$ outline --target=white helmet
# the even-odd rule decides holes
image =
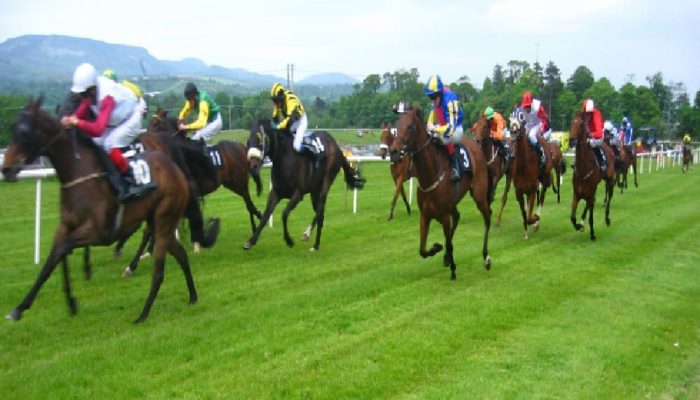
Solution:
[[[603,127],[604,131],[611,132],[614,128],[614,127],[611,121],[608,120],[604,122],[604,126]]]
[[[582,111],[585,112],[589,113],[594,111],[594,103],[592,99],[586,99],[583,104]]]
[[[71,88],[71,92],[76,93],[81,93],[85,91],[89,88],[97,85],[97,73],[95,67],[91,64],[87,63],[83,63],[78,66],[75,71],[73,75],[73,84]]]

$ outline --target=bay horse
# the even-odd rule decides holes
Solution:
[[[500,221],[502,212],[507,200],[507,195],[511,185],[513,160],[511,157],[506,162],[506,156],[495,146],[493,138],[491,136],[490,125],[488,119],[482,114],[473,126],[472,130],[475,137],[480,146],[487,161],[488,170],[492,193],[490,198],[495,198],[494,194],[499,181],[505,176],[505,187],[503,196],[501,198],[501,208],[496,222],[496,226],[500,226]]]
[[[573,191],[570,219],[575,229],[582,232],[586,228],[584,224],[586,213],[588,213],[591,240],[595,240],[593,211],[595,204],[597,186],[602,179],[605,183],[605,219],[606,225],[610,225],[609,211],[615,184],[614,169],[611,165],[602,173],[596,162],[592,147],[588,143],[589,134],[582,112],[577,112],[573,119],[570,131],[570,138],[575,142],[575,160],[572,177]],[[577,206],[580,200],[584,200],[586,204],[579,223],[577,222],[576,215]],[[603,148],[609,160],[614,160],[613,150],[607,144],[602,143]]]
[[[541,212],[547,189],[550,185],[552,178],[551,173],[553,165],[552,155],[549,150],[549,146],[543,138],[540,142],[544,147],[546,163],[542,169],[539,165],[539,156],[530,144],[526,132],[522,113],[518,113],[516,117],[510,118],[511,133],[514,137],[513,142],[513,151],[514,155],[513,166],[513,182],[516,196],[520,207],[526,239],[528,239],[528,229],[531,224],[534,231],[538,231]],[[537,203],[537,212],[533,213],[535,203]]]
[[[334,138],[327,131],[315,131],[316,139],[323,145],[325,157],[312,161],[305,155],[296,153],[292,146],[293,135],[287,131],[273,130],[270,119],[260,119],[252,123],[247,143],[250,168],[258,172],[266,155],[272,162],[271,181],[272,187],[268,196],[266,208],[258,224],[249,240],[245,242],[243,248],[249,251],[255,244],[274,209],[281,199],[289,199],[282,216],[285,243],[291,248],[294,243],[288,232],[287,220],[289,215],[308,192],[311,196],[312,206],[315,213],[311,223],[304,234],[303,239],[307,241],[317,224],[315,243],[310,251],[319,250],[327,196],[331,186],[342,167],[346,183],[351,188],[361,189],[365,182],[358,171],[351,167]]]
[[[682,172],[685,173],[688,171],[693,162],[693,158],[692,153],[690,147],[686,144],[684,142],[682,149]],[[636,173],[635,175],[635,185],[636,183]]]
[[[615,170],[616,173],[615,180],[620,190],[620,195],[628,187],[627,182],[627,178],[630,167],[632,168],[635,187],[638,187],[637,176],[637,156],[632,146],[629,145],[619,146],[621,162],[618,169],[617,164]]]
[[[394,211],[399,194],[400,195],[410,216],[411,210],[404,188],[404,182],[413,176],[412,165],[409,157],[405,155],[395,162],[391,160],[390,165],[390,172],[395,183],[395,187],[388,220],[392,220],[394,215]],[[380,156],[385,159],[394,140],[394,135],[389,123],[382,128],[380,138]]]
[[[237,194],[243,199],[247,209],[252,231],[256,226],[256,218],[260,219],[262,215],[251,199],[249,188],[249,176],[253,178],[256,186],[256,193],[259,197],[262,192],[262,183],[259,175],[259,171],[250,169],[247,159],[247,149],[240,143],[228,140],[221,140],[214,146],[214,151],[218,150],[221,157],[221,168],[216,168],[215,174],[208,173],[206,166],[199,167],[188,162],[192,174],[197,183],[199,196],[203,196],[213,192],[222,186]],[[198,156],[202,154],[199,144],[187,138],[184,132],[179,132],[174,118],[168,117],[166,110],[158,108],[149,121],[147,133],[154,133],[163,132],[171,135],[187,155],[193,149]],[[206,156],[200,163],[210,163]]]
[[[552,172],[554,175],[552,178],[552,187],[553,191],[557,194],[557,203],[560,203],[560,192],[562,180],[562,177],[566,170],[566,166],[563,158],[563,154],[560,147],[558,143],[548,141],[547,143],[553,161]]]
[[[116,191],[105,177],[113,166],[105,153],[89,138],[73,130],[69,132],[62,128],[58,120],[41,109],[42,98],[31,102],[20,114],[12,127],[12,137],[3,162],[2,173],[8,182],[16,181],[20,169],[41,155],[48,156],[61,184],[60,221],[55,233],[52,248],[33,286],[20,304],[6,315],[8,319],[19,320],[25,310],[30,308],[38,293],[60,261],[62,268],[64,283],[63,287],[71,315],[77,313],[77,302],[72,295],[67,258],[74,248],[95,245],[109,245],[115,241],[129,236],[145,221],[155,238],[154,257],[154,269],[150,291],[143,309],[135,323],[143,322],[147,317],[164,278],[165,253],[171,254],[179,264],[185,277],[189,294],[189,303],[193,304],[198,300],[186,252],[175,236],[175,231],[185,211],[190,196],[186,179],[183,173],[167,156],[160,152],[146,152],[143,157],[150,169],[150,177],[156,185],[155,189],[141,198],[122,204],[117,200]]]
[[[396,161],[406,153],[414,163],[418,186],[417,200],[420,212],[420,235],[419,254],[424,258],[433,256],[442,250],[443,246],[437,242],[427,251],[426,244],[430,222],[434,219],[442,225],[445,242],[445,253],[443,257],[443,264],[451,268],[451,280],[456,279],[456,266],[453,254],[453,238],[460,219],[460,214],[456,206],[469,191],[483,217],[484,232],[482,248],[483,264],[488,271],[491,266],[491,259],[488,253],[488,237],[490,226],[491,213],[490,182],[485,158],[478,144],[470,138],[461,138],[462,151],[468,152],[471,162],[471,171],[463,172],[459,182],[451,182],[449,178],[452,169],[447,152],[442,144],[434,144],[429,135],[420,110],[404,104],[397,109],[404,109],[396,124],[397,134],[390,148],[391,156]]]

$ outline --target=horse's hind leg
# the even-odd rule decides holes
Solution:
[[[153,237],[150,225],[147,225],[144,229],[142,239],[136,252],[130,263],[124,270],[122,274],[123,277],[131,277],[135,271],[147,245],[149,245],[150,251],[153,251]]]
[[[274,209],[279,201],[278,196],[276,192],[273,187],[273,190],[269,193],[266,208],[258,224],[251,237],[244,243],[243,248],[246,250],[250,250],[256,243],[259,237],[262,230],[267,223]]]
[[[318,200],[315,206],[317,226],[316,237],[315,243],[313,248],[309,249],[311,251],[315,251],[319,250],[320,246],[320,240],[323,227],[324,223],[324,218],[325,206],[327,199],[327,194],[330,187],[330,182],[324,182],[324,183],[318,196]]]
[[[586,210],[590,212],[590,213],[588,217],[589,221],[590,233],[590,240],[595,241],[596,239],[594,231],[594,220],[593,213],[594,215],[595,198],[591,199],[587,199],[586,202]]]
[[[511,184],[511,177],[508,175],[506,175],[506,180],[504,192],[501,201],[500,209],[497,218],[496,222],[496,226],[500,226],[503,212],[505,206],[507,201],[508,194]]]
[[[454,232],[455,226],[451,223],[453,218],[448,214],[441,221],[445,238],[445,251],[444,260],[448,262],[445,263],[450,267],[451,273],[450,280],[456,280],[456,265],[454,261],[453,252],[452,233]]]
[[[291,213],[301,200],[302,196],[297,189],[291,197],[289,201],[283,212],[282,216],[284,237],[286,243],[288,247],[294,247],[294,242],[289,234],[288,229],[288,218],[290,213]]]
[[[172,233],[162,233],[161,231],[155,241],[154,254],[154,268],[152,276],[151,287],[142,311],[138,319],[133,322],[135,323],[142,323],[147,317],[164,279],[164,265],[166,250],[169,249],[171,240],[176,240],[174,237],[174,229]]]
[[[450,237],[453,238],[460,220],[461,216],[459,212],[455,206],[452,211],[451,217],[450,222],[451,220],[451,228]],[[454,263],[452,259],[452,253],[445,252],[443,259],[443,265],[447,267]]]
[[[186,281],[189,297],[189,304],[195,304],[198,298],[186,252],[183,246],[172,236],[168,250],[168,251],[176,260],[180,266]]]
[[[484,226],[484,233],[482,249],[483,264],[486,270],[490,270],[491,266],[491,259],[488,253],[488,241],[490,229],[491,217],[492,213],[490,205],[487,201],[481,201],[477,202],[477,206],[482,215]]]
[[[572,224],[576,231],[582,231],[584,230],[584,226],[583,224],[578,222],[576,213],[579,200],[579,199],[575,192],[572,198],[572,200],[570,218]],[[585,214],[585,209],[584,212]]]
[[[411,208],[409,203],[404,189],[403,182],[402,183],[400,187],[400,194],[406,208],[408,216],[409,215],[411,214]]]
[[[92,274],[92,269],[93,267],[91,261],[90,247],[85,245],[83,253],[83,269],[85,278],[87,281],[91,280]]]

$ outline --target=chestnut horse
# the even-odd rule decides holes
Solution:
[[[554,173],[554,177],[552,179],[552,187],[553,191],[557,194],[557,203],[560,203],[560,192],[562,180],[562,177],[566,170],[566,168],[561,149],[558,143],[553,142],[549,141],[551,142],[547,142],[552,159],[553,163],[552,172]]]
[[[252,176],[256,186],[256,193],[259,197],[262,192],[262,185],[258,171],[249,169],[247,158],[247,149],[240,143],[228,140],[221,140],[214,146],[221,154],[222,168],[216,168],[215,174],[209,173],[210,168],[214,168],[205,154],[204,161],[209,165],[198,168],[190,163],[190,170],[198,185],[198,195],[203,196],[213,192],[222,186],[239,195],[244,201],[247,209],[252,231],[256,226],[256,218],[260,219],[262,214],[252,201],[249,190],[249,176]],[[159,108],[150,119],[148,124],[147,133],[165,132],[170,134],[185,152],[195,149],[198,153],[202,155],[200,144],[192,141],[182,132],[178,132],[175,119],[168,117],[167,111]]]
[[[412,214],[410,205],[407,199],[403,184],[407,180],[411,178],[413,173],[410,159],[406,154],[396,162],[391,161],[390,166],[390,171],[395,184],[395,188],[389,215],[388,220],[392,220],[396,203],[399,195],[400,195],[406,207],[408,215]],[[385,159],[394,139],[391,126],[388,124],[381,129],[380,144],[380,156]]]
[[[415,171],[418,182],[418,193],[417,197],[420,214],[420,239],[419,252],[423,259],[434,255],[444,249],[440,243],[434,243],[431,249],[426,250],[426,244],[430,223],[434,218],[442,225],[445,242],[445,253],[443,259],[443,264],[450,267],[452,280],[456,279],[456,266],[453,255],[453,238],[461,216],[456,206],[466,194],[470,193],[483,217],[484,231],[482,250],[484,268],[490,270],[491,259],[488,253],[488,237],[490,226],[491,213],[490,182],[485,158],[478,144],[470,138],[462,138],[461,144],[462,150],[468,152],[471,159],[471,171],[463,172],[460,181],[454,183],[450,181],[451,168],[447,153],[443,145],[434,144],[429,136],[419,108],[415,108],[405,105],[398,108],[404,110],[397,122],[397,134],[390,148],[392,159],[397,160],[407,153],[415,166]]]
[[[553,164],[552,155],[548,150],[549,146],[543,138],[540,142],[544,145],[546,162],[543,168],[539,168],[539,156],[530,144],[526,133],[522,112],[510,119],[511,127],[511,133],[514,137],[513,142],[514,159],[513,164],[513,182],[517,199],[520,207],[526,239],[528,239],[528,226],[533,225],[533,231],[538,231],[541,212],[547,190],[552,180],[551,172]],[[532,213],[536,202],[538,206],[537,213]]]
[[[632,168],[635,187],[638,187],[637,176],[637,158],[636,153],[630,144],[623,146],[619,146],[621,162],[619,166],[617,164],[615,170],[616,174],[615,178],[617,185],[620,189],[621,195],[627,187],[627,177],[630,167]]]
[[[271,180],[272,187],[268,197],[266,208],[252,236],[243,246],[245,250],[250,250],[256,243],[263,229],[279,201],[285,198],[290,199],[282,214],[284,238],[286,243],[290,248],[294,244],[288,232],[287,220],[289,215],[308,192],[311,196],[312,206],[315,213],[311,223],[304,234],[304,240],[308,240],[314,227],[318,224],[314,246],[309,251],[317,251],[320,246],[320,239],[324,221],[325,206],[329,190],[341,168],[343,169],[346,183],[351,188],[361,189],[365,182],[358,171],[352,168],[333,137],[327,131],[315,131],[316,141],[322,143],[324,158],[311,161],[308,156],[296,153],[292,146],[293,135],[288,132],[272,129],[270,119],[262,119],[252,123],[248,140],[249,153],[248,157],[251,170],[258,171],[266,155],[272,162]]]
[[[175,231],[185,211],[190,196],[186,179],[181,170],[165,154],[158,152],[145,153],[142,160],[146,161],[150,170],[149,176],[156,186],[154,190],[140,198],[121,205],[117,199],[114,188],[105,177],[113,167],[106,154],[89,138],[73,130],[69,132],[62,128],[59,121],[41,109],[41,99],[30,103],[20,114],[17,121],[12,125],[12,138],[3,162],[2,173],[7,181],[16,181],[20,169],[41,155],[47,156],[55,169],[61,186],[60,222],[54,236],[52,248],[36,281],[21,303],[6,315],[8,319],[19,320],[25,310],[30,308],[38,293],[57,265],[61,261],[64,281],[63,287],[71,314],[77,313],[77,302],[72,296],[67,257],[74,248],[92,245],[109,245],[115,241],[129,236],[145,221],[155,238],[154,259],[154,269],[150,291],[143,309],[136,322],[143,322],[147,317],[164,278],[165,253],[171,254],[178,262],[184,274],[189,294],[189,304],[195,304],[197,296],[186,252],[175,236]]]
[[[493,137],[491,137],[490,124],[484,115],[481,115],[473,127],[473,133],[482,150],[487,161],[492,193],[490,198],[495,198],[494,194],[498,183],[503,176],[505,176],[505,184],[504,193],[501,199],[501,205],[499,214],[496,222],[496,226],[500,226],[500,221],[503,209],[507,200],[507,195],[511,185],[513,164],[511,157],[507,162],[505,155],[494,147]]]
[[[606,225],[610,225],[609,211],[615,184],[615,175],[614,168],[610,164],[605,173],[601,171],[596,162],[592,147],[588,143],[589,134],[582,112],[577,112],[573,119],[570,132],[570,140],[573,139],[575,143],[575,160],[572,177],[573,189],[572,205],[570,217],[572,224],[576,230],[583,231],[585,227],[584,222],[586,213],[589,212],[590,239],[595,240],[593,216],[597,186],[601,180],[605,180],[605,219]],[[586,204],[579,223],[576,219],[576,210],[580,200],[584,200]],[[609,160],[614,160],[613,150],[604,142],[603,147]]]

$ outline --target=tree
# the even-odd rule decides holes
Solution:
[[[377,74],[371,74],[366,77],[363,81],[361,90],[363,94],[370,96],[374,96],[380,89],[382,84],[380,76]]]
[[[607,78],[603,77],[597,81],[588,89],[584,93],[584,97],[593,99],[597,108],[601,111],[605,119],[609,119],[613,121],[619,121],[622,117],[622,113],[619,108],[618,95],[611,83]]]
[[[567,87],[576,97],[577,101],[583,100],[583,95],[586,90],[592,86],[594,82],[594,78],[593,74],[587,67],[583,66],[579,66],[574,72],[567,82]]]
[[[549,115],[554,129],[563,130],[569,129],[570,124],[573,119],[574,112],[580,111],[580,105],[574,93],[566,88],[557,99],[555,103],[553,114]]]
[[[491,80],[493,89],[496,94],[502,94],[505,89],[505,82],[503,70],[501,64],[496,64],[493,70],[492,78]]]
[[[544,85],[541,94],[546,101],[548,108],[549,106],[548,113],[552,117],[552,108],[564,89],[564,85],[561,79],[561,74],[559,68],[551,61],[549,61],[544,71],[543,79]]]

